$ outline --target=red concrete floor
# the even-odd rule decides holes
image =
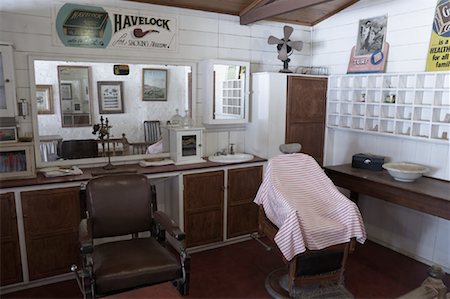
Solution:
[[[211,250],[192,254],[190,294],[186,298],[270,298],[264,287],[265,280],[268,274],[284,265],[277,251],[266,251],[257,241],[252,240]],[[372,242],[368,241],[363,245],[358,245],[355,252],[348,259],[345,275],[345,286],[356,298],[394,298],[406,293],[420,285],[427,276],[427,270],[428,266]],[[2,294],[0,298],[82,298],[75,281],[72,280],[9,294]],[[448,274],[443,281],[450,288],[450,278]]]

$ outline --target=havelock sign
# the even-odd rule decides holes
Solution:
[[[162,15],[140,10],[137,15],[135,10],[133,12],[121,9],[120,11],[115,8],[99,7],[68,3],[61,5],[56,5],[54,10],[57,38],[54,39],[55,44],[71,47],[98,48],[127,48],[177,52],[178,44],[178,30],[177,17],[170,15]]]

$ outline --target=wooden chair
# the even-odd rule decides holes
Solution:
[[[156,120],[151,120],[153,121],[144,121],[144,132],[145,142],[147,142],[151,144],[155,143],[161,139],[160,121]]]
[[[108,142],[109,144],[109,152],[111,156],[120,156],[129,155],[130,153],[129,147],[129,143],[124,133],[123,133],[121,138],[111,138],[108,140],[105,139],[101,140],[97,140],[99,156],[102,157],[106,157],[108,152]]]
[[[129,146],[129,153],[133,155],[135,155],[146,154],[147,148],[154,143],[148,142],[139,142],[135,143],[130,143]]]

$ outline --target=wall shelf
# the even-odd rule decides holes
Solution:
[[[327,127],[391,136],[398,136],[438,142],[448,143],[450,134],[450,72],[424,72],[422,73],[401,73],[367,74],[333,75],[329,77],[329,81],[327,97]]]

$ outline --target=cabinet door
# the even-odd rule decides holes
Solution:
[[[14,117],[15,89],[14,80],[13,55],[12,46],[2,45],[0,48],[0,117]]]
[[[294,142],[302,144],[302,152],[306,153],[312,156],[321,164],[323,163],[323,150],[325,126],[327,78],[289,76],[288,83],[287,111],[286,116],[286,130],[285,143],[292,143]]]
[[[30,280],[33,280],[69,272],[72,264],[79,264],[78,227],[80,220],[79,187],[65,188],[24,192],[21,193],[28,262],[29,274]]]
[[[191,247],[221,241],[223,240],[223,213],[224,191],[224,171],[215,171],[203,173],[186,175],[184,177],[184,228],[186,235],[186,247]]]
[[[0,273],[1,281],[0,285],[3,286],[9,284],[20,282],[22,281],[22,272],[19,243],[17,226],[16,211],[14,198],[14,194],[12,192],[0,195],[0,205],[1,219],[0,233],[1,273]]]
[[[227,212],[227,238],[239,236],[257,231],[258,227],[258,207],[253,202],[259,187],[262,181],[262,166],[236,169],[232,169],[228,171],[228,189]]]

